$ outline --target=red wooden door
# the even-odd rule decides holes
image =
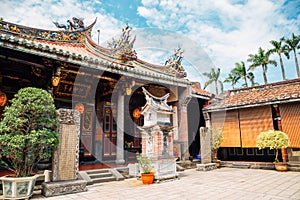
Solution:
[[[103,139],[104,142],[103,145],[104,159],[106,160],[115,159],[116,155],[116,151],[117,133],[117,125],[113,116],[113,113],[111,108],[109,107],[104,107],[104,115],[103,132],[104,130]]]

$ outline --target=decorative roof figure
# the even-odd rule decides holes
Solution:
[[[67,25],[58,23],[59,22],[53,22],[57,28],[62,28],[66,30],[64,31],[75,31],[84,30],[85,28],[83,21],[83,18],[80,18],[74,17],[73,17],[71,22],[71,20],[67,20]]]
[[[122,29],[122,33],[119,39],[112,38],[112,40],[108,42],[108,48],[112,49],[114,53],[117,57],[125,62],[128,61],[136,59],[136,53],[134,49],[133,51],[133,45],[136,39],[136,35],[132,40],[130,33],[132,29],[127,23],[125,28]]]
[[[181,50],[181,47],[176,48],[178,49],[174,49],[174,53],[169,59],[165,61],[165,66],[167,66],[169,71],[169,72],[173,73],[177,73],[180,79],[181,78],[186,77],[187,75],[184,68],[181,63],[183,58],[182,54],[185,51]]]

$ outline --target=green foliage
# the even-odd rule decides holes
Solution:
[[[56,110],[52,96],[46,90],[31,87],[27,87],[19,90],[12,100],[10,106],[5,107],[4,112],[4,117],[0,124],[0,155],[8,161],[9,168],[15,172],[17,177],[27,176],[27,175],[31,174],[33,168],[40,159],[50,158],[54,149],[58,146],[59,141],[57,129],[58,121]]]
[[[204,72],[203,75],[207,77],[208,77],[208,79],[205,83],[204,85],[204,89],[214,82],[215,84],[215,88],[217,96],[219,94],[218,89],[218,84],[219,84],[221,89],[221,93],[223,93],[223,82],[219,80],[220,74],[220,69],[219,67],[216,71],[213,67],[209,73],[208,72]]]
[[[141,169],[144,174],[148,174],[153,170],[152,161],[152,160],[148,158],[144,155],[142,154],[138,154],[137,156],[137,160],[139,165]]]
[[[275,67],[277,66],[277,62],[269,59],[270,55],[270,51],[266,51],[260,47],[257,54],[250,54],[248,60],[246,61],[253,63],[249,66],[249,70],[252,70],[259,66],[263,67],[262,68],[264,81],[266,85],[268,83],[266,74],[267,70],[268,64],[274,65]]]
[[[287,148],[289,144],[289,139],[286,133],[285,133],[281,131],[273,130],[269,130],[265,132],[261,132],[257,137],[256,144],[257,142],[257,147],[260,149],[268,148],[272,149],[276,149],[276,155],[275,162],[278,162],[278,149]]]
[[[221,128],[212,128],[211,130],[210,128],[211,134],[211,150],[218,150],[220,146],[224,139],[223,135],[222,130]]]

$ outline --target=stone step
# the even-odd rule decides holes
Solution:
[[[251,165],[248,163],[241,163],[235,162],[237,163],[233,163],[232,166],[232,167],[237,168],[250,168]]]
[[[93,170],[81,171],[79,172],[80,178],[85,180],[87,181],[87,185],[91,185],[91,184],[104,182],[113,181],[120,181],[125,179],[125,178],[118,170],[113,168],[108,168],[110,169],[99,169]]]
[[[113,176],[112,173],[108,172],[106,173],[100,172],[102,173],[97,173],[89,174],[90,178],[93,179],[97,178],[112,177]]]
[[[107,169],[97,169],[95,170],[87,170],[86,173],[89,174],[95,174],[103,173],[107,173],[111,172]]]
[[[112,176],[111,177],[107,177],[97,178],[93,178],[92,181],[94,184],[97,183],[101,183],[105,182],[116,181],[116,178]]]

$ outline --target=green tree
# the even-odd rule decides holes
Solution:
[[[289,55],[289,48],[287,48],[287,45],[284,45],[284,38],[282,38],[278,41],[272,40],[269,42],[272,44],[273,48],[269,50],[271,54],[275,53],[279,56],[281,69],[282,73],[283,80],[286,80],[286,78],[284,66],[282,58],[282,53],[288,56],[286,57],[289,58],[288,53]]]
[[[287,134],[281,131],[275,130],[267,130],[269,131],[262,132],[258,135],[256,141],[256,145],[259,149],[263,149],[268,148],[277,150],[276,151],[275,163],[276,162],[278,162],[278,153],[279,149],[286,148],[289,146],[289,139]]]
[[[242,60],[240,63],[235,63],[235,67],[232,71],[233,74],[236,78],[238,80],[242,78],[243,79],[245,84],[244,83],[245,87],[248,87],[247,78],[249,78],[249,72],[248,74],[245,66],[245,64]]]
[[[253,70],[257,67],[260,66],[262,67],[264,82],[266,84],[268,83],[266,74],[267,70],[267,65],[269,64],[273,64],[271,65],[277,66],[277,62],[269,59],[270,53],[269,51],[265,52],[265,50],[264,50],[260,47],[257,54],[250,54],[248,59],[247,61],[251,63],[253,63],[249,66],[249,70]]]
[[[298,61],[297,56],[296,49],[299,49],[300,47],[300,37],[295,35],[293,32],[291,39],[290,37],[290,39],[286,39],[284,40],[287,46],[290,51],[293,51],[294,55],[296,69],[298,78],[300,78],[300,74]]]
[[[205,83],[204,85],[204,89],[208,86],[214,82],[215,84],[215,85],[216,94],[220,94],[218,92],[218,83],[220,84],[221,92],[222,94],[223,92],[223,85],[222,81],[219,80],[220,76],[220,68],[218,68],[216,72],[214,68],[213,67],[209,73],[208,72],[204,72],[203,75],[209,78]]]
[[[37,88],[28,87],[19,90],[18,92],[11,101],[11,105],[4,108],[4,117],[0,123],[0,155],[7,158],[8,162],[5,164],[8,168],[15,172],[17,177],[23,177],[31,174],[33,168],[41,159],[50,158],[54,149],[55,149],[59,142],[57,129],[58,121],[56,110],[52,96],[45,90]]]
[[[225,82],[231,83],[232,89],[234,89],[234,87],[238,81],[236,77],[237,76],[235,76],[231,73],[229,73],[227,78],[222,82],[226,83]]]
[[[251,83],[251,87],[252,86],[258,85],[258,83],[254,81],[255,76],[254,75],[252,72],[248,72],[248,76],[247,76]]]

